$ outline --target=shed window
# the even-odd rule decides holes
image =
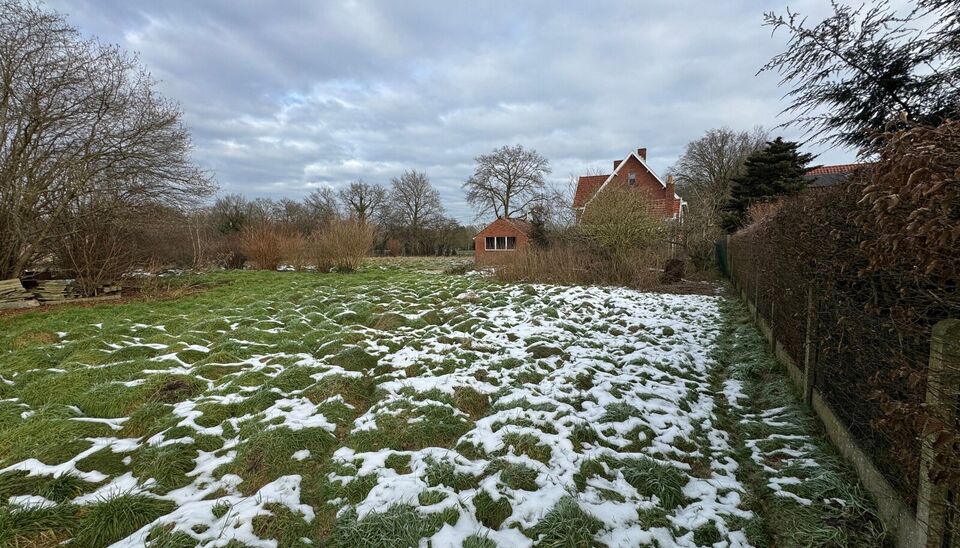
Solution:
[[[496,250],[516,250],[516,237],[512,236],[500,236],[498,237],[485,237],[485,249],[489,251]]]

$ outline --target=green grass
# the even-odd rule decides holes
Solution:
[[[486,526],[495,530],[499,529],[505,520],[510,517],[513,511],[512,507],[509,501],[506,497],[501,496],[495,499],[486,491],[480,491],[473,499],[473,503],[475,507],[475,514],[477,519]]]
[[[81,514],[82,518],[75,532],[74,541],[78,546],[105,546],[124,538],[157,518],[171,511],[173,506],[170,502],[160,500],[146,495],[132,494],[123,494],[99,501],[83,508]]]
[[[718,398],[718,421],[730,432],[733,443],[739,447],[736,456],[750,492],[745,497],[745,506],[754,511],[756,517],[742,524],[751,542],[758,546],[887,546],[892,541],[880,522],[875,505],[859,486],[848,467],[825,440],[809,411],[801,405],[781,366],[769,352],[769,345],[751,323],[745,307],[738,302],[728,301],[723,304],[724,319],[713,355],[719,366],[713,373],[711,385],[715,392],[721,391],[723,380],[731,377],[740,380],[751,405],[757,409],[784,408],[776,420],[790,425],[774,427],[760,421],[741,420],[739,414],[728,405],[721,394]],[[798,495],[814,502],[810,507],[776,495],[766,486],[771,477],[754,462],[751,453],[744,445],[748,439],[760,440],[759,447],[765,450],[776,450],[780,443],[771,434],[812,435],[803,446],[814,451],[806,457],[815,459],[820,466],[814,469],[785,466],[782,473],[804,479],[800,485],[793,487]],[[834,498],[844,500],[843,504],[828,504],[823,501]]]
[[[375,261],[355,274],[215,272],[185,277],[183,284],[203,283],[206,290],[177,298],[84,307],[65,307],[0,317],[0,376],[0,426],[0,468],[34,457],[47,464],[64,464],[92,446],[88,438],[129,439],[139,443],[119,441],[76,462],[77,470],[108,475],[102,483],[81,480],[76,471],[56,477],[18,473],[0,474],[0,546],[100,546],[127,535],[173,508],[154,497],[202,479],[194,472],[197,456],[230,459],[215,471],[209,501],[231,494],[231,487],[215,483],[239,475],[238,491],[248,497],[281,476],[300,476],[299,500],[316,513],[312,521],[285,506],[254,498],[264,513],[245,525],[259,537],[286,546],[370,546],[417,546],[467,512],[490,529],[514,528],[545,546],[591,546],[604,527],[576,501],[599,500],[638,507],[637,526],[693,536],[699,544],[725,538],[714,524],[690,532],[672,527],[670,519],[686,502],[681,492],[690,475],[707,478],[718,455],[711,452],[710,421],[702,419],[667,448],[653,444],[670,428],[670,408],[692,415],[713,397],[717,413],[709,419],[731,433],[731,444],[773,433],[764,425],[743,424],[716,393],[723,374],[709,376],[692,366],[691,340],[712,336],[711,330],[731,330],[723,373],[758,377],[750,399],[768,406],[789,404],[790,391],[774,381],[779,369],[746,341],[745,326],[695,324],[675,330],[639,327],[639,320],[654,326],[657,314],[688,320],[700,311],[662,302],[645,313],[622,308],[612,296],[572,299],[562,287],[500,285],[480,277],[455,277],[417,272],[443,260]],[[750,538],[796,545],[805,539],[852,544],[871,540],[871,503],[833,461],[824,460],[830,473],[808,475],[795,492],[813,500],[836,497],[849,502],[842,508],[798,508],[765,492],[762,474],[743,495],[742,508],[754,511],[756,519],[720,515],[731,530],[745,530]],[[360,519],[355,512],[375,488],[390,488],[395,480],[418,486],[404,505],[378,509]],[[77,505],[73,500],[128,472],[145,485],[146,492]],[[220,534],[200,527],[184,534],[165,524],[151,529],[147,545],[168,548],[191,546]],[[521,500],[533,500],[559,481],[571,496],[516,523],[507,521]],[[37,494],[58,503],[51,509],[14,509],[8,497]],[[267,420],[264,411],[287,399],[305,414]],[[805,434],[816,427],[800,412],[790,412],[795,434]],[[494,543],[478,530],[463,545],[486,548]],[[750,455],[738,446],[733,456],[750,475]],[[535,330],[515,329],[503,317],[513,314]],[[222,500],[213,507],[214,516],[227,517],[231,504]],[[320,413],[329,425],[299,428]],[[572,354],[593,355],[572,368]],[[414,351],[423,352],[408,361],[393,358]],[[185,363],[154,358],[173,353]],[[646,418],[626,431],[624,421]],[[300,450],[310,451],[306,459],[292,458]]]
[[[246,439],[239,448],[232,464],[227,467],[227,471],[237,474],[245,480],[241,487],[247,493],[251,493],[273,480],[292,471],[295,467],[292,457],[295,452],[305,449],[310,451],[312,456],[319,457],[330,452],[338,443],[331,434],[320,428],[307,428],[296,430],[285,428],[271,428],[258,424],[241,429],[241,436]]]
[[[457,513],[441,513],[425,514],[418,512],[415,507],[399,505],[378,513],[371,513],[359,520],[355,512],[349,510],[337,522],[330,543],[334,547],[351,548],[361,546],[372,548],[390,548],[418,546],[421,538],[432,536],[445,523],[456,520]]]
[[[52,508],[38,508],[18,509],[11,506],[1,505],[0,510],[0,546],[12,546],[51,545],[70,537],[72,531],[76,528],[78,521],[74,508],[63,504]]]
[[[556,548],[562,547],[579,548],[587,548],[595,545],[594,537],[603,527],[602,522],[583,511],[573,497],[565,497],[559,501],[531,531],[531,535],[537,540],[536,546]]]
[[[682,491],[688,480],[687,475],[671,465],[662,464],[646,458],[625,460],[620,463],[620,470],[627,482],[637,490],[639,494],[648,497],[657,497],[662,508],[672,510],[682,504],[684,500]]]
[[[431,446],[444,447],[452,447],[459,438],[470,429],[469,423],[463,418],[456,414],[451,406],[438,404],[401,409],[395,414],[380,414],[377,419],[377,428],[355,432],[348,437],[347,445],[359,451],[373,451],[387,448],[401,450],[416,450]]]
[[[194,469],[194,462],[198,454],[197,450],[191,445],[177,443],[163,446],[149,446],[141,447],[133,458],[132,465],[133,474],[143,483],[152,478],[156,482],[153,488],[157,493],[165,493],[173,489],[185,486],[191,482],[187,474]]]
[[[427,484],[432,487],[441,486],[446,486],[458,490],[463,490],[475,488],[478,484],[478,478],[472,475],[464,473],[459,473],[453,463],[448,461],[433,461],[428,464],[424,478]]]
[[[508,462],[503,460],[494,460],[488,469],[488,473],[500,472],[500,480],[509,487],[516,490],[536,491],[539,487],[536,481],[539,474],[536,470],[528,466],[521,464]]]

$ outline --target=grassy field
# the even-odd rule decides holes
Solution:
[[[818,434],[737,305],[720,297],[639,293],[625,289],[496,284],[480,276],[440,274],[435,261],[380,261],[353,275],[279,272],[221,272],[183,279],[207,284],[205,291],[175,299],[34,312],[0,318],[0,546],[52,546],[72,538],[71,546],[418,546],[430,541],[432,546],[702,546],[879,545],[883,538],[871,505]]]

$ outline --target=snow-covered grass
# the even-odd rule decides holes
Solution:
[[[830,478],[851,493],[806,486],[823,475],[801,473],[829,458],[809,422],[791,408],[769,409],[742,394],[758,389],[755,380],[728,364],[730,312],[721,297],[646,294],[622,289],[496,284],[482,277],[439,274],[449,263],[380,261],[354,275],[283,272],[231,272],[204,275],[210,290],[176,300],[56,310],[0,320],[0,545],[52,545],[72,538],[77,546],[238,546],[415,546],[430,540],[433,546],[637,546],[744,546],[771,542],[766,491],[816,518],[823,507],[863,501],[848,477]]]

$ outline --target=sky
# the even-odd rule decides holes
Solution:
[[[788,37],[761,25],[764,11],[784,12],[787,0],[661,1],[510,1],[282,0],[49,0],[46,5],[60,12],[84,34],[137,53],[165,97],[179,103],[193,137],[195,161],[213,174],[221,193],[239,193],[250,197],[299,198],[324,185],[338,190],[357,178],[385,185],[408,168],[426,172],[439,191],[448,214],[466,223],[476,221],[461,186],[473,171],[475,157],[503,145],[521,144],[544,155],[552,164],[551,184],[563,189],[575,175],[610,171],[611,163],[639,147],[648,148],[648,164],[661,175],[676,161],[687,143],[715,126],[747,131],[760,124],[787,138],[802,139],[799,129],[776,127],[789,119],[779,115],[785,104],[777,74],[756,72],[771,57],[782,50]],[[854,151],[806,145],[821,165],[854,160]],[[788,5],[815,20],[829,11],[828,0],[805,0]]]

